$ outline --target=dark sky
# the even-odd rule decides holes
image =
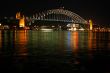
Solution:
[[[64,8],[71,11],[72,11],[76,13],[85,19],[87,19],[87,20],[91,18],[92,19],[94,23],[99,24],[109,24],[110,22],[110,11],[109,9],[110,5],[108,0],[0,0],[0,17],[3,16],[15,16],[15,13],[19,11],[21,11],[23,14],[28,15],[32,15],[34,13],[45,10],[51,9],[58,8],[62,6],[66,7]]]

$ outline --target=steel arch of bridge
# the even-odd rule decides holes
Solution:
[[[72,19],[72,23],[78,23],[83,24],[87,24],[87,21],[81,17],[77,14],[68,10],[60,9],[51,9],[53,10],[48,10],[45,12],[43,12],[37,16],[37,20],[48,20],[43,17],[50,15],[51,14],[62,14],[67,16],[71,18]]]

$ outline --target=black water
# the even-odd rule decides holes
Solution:
[[[44,31],[26,30],[0,30],[0,71],[7,72],[17,72],[19,73],[24,72],[28,72],[32,73],[36,72],[40,73],[41,72],[52,72],[50,73],[56,72],[67,73],[71,72],[76,73],[110,73],[110,33],[106,32],[95,32],[77,31],[71,31],[73,32],[67,31]]]

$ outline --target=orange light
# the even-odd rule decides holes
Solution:
[[[71,44],[73,51],[73,52],[75,55],[76,56],[77,56],[78,48],[78,39],[79,41],[78,37],[78,33],[79,32],[75,31],[72,33],[71,40]]]
[[[0,30],[0,48],[2,48],[2,32]]]
[[[19,27],[25,27],[25,20],[23,15],[23,19],[22,17],[19,21]]]
[[[17,12],[16,15],[16,19],[20,19],[21,18],[20,13],[21,12]]]
[[[27,48],[25,48],[25,46],[27,43],[27,31],[25,30],[20,30],[18,33],[19,39],[19,43],[23,43],[21,44],[20,45],[21,48],[17,48],[19,49],[17,51],[18,55],[26,56],[27,54]]]
[[[92,48],[92,38],[93,36],[92,31],[90,31],[88,36],[89,40],[88,38],[88,45],[90,51]]]

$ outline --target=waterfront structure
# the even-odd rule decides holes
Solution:
[[[62,28],[67,29],[68,28],[67,25],[70,24],[71,24],[72,27],[68,27],[70,28],[74,28],[73,27],[73,24],[77,24],[78,25],[78,29],[82,28],[86,29],[88,25],[87,26],[88,22],[86,20],[77,14],[71,11],[67,10],[63,8],[58,8],[60,9],[53,9],[38,13],[34,14],[31,16],[27,18],[26,19],[26,23],[30,26],[34,27],[38,26],[36,27],[41,26],[39,27],[44,26],[45,23],[45,26],[53,27],[61,29],[64,29]],[[39,24],[40,23],[42,24]]]
[[[23,27],[24,29],[25,25],[25,20],[24,15],[19,21],[19,27]]]
[[[16,12],[16,19],[20,20],[19,21],[19,27],[23,27],[24,29],[25,25],[25,19],[24,14],[22,17],[19,11],[17,14]]]
[[[89,20],[90,30],[94,29],[93,28],[93,24],[91,19]]]
[[[21,19],[21,15],[20,12],[17,12],[16,15],[16,19]]]

